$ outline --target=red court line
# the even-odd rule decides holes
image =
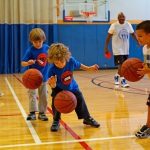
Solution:
[[[81,139],[81,137],[74,132],[61,118],[60,122],[61,124],[66,130],[67,131],[71,134],[73,138],[77,140]],[[86,142],[82,141],[80,142],[79,142],[82,147],[86,150],[92,150],[92,149]],[[13,75],[19,82],[23,84],[20,78],[19,78],[15,75]],[[53,114],[52,110],[48,107],[47,106],[47,110],[53,115]]]
[[[65,123],[61,118],[60,122],[63,127],[74,137],[74,139],[78,140],[81,139],[80,136],[79,136]],[[92,149],[87,143],[83,141],[84,142],[78,142],[87,150],[92,150]],[[49,107],[47,108],[49,112],[53,115],[53,112],[52,111]]]

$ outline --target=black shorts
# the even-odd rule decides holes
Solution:
[[[115,66],[121,65],[127,58],[128,60],[128,55],[114,55],[114,62]]]

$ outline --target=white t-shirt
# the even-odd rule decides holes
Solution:
[[[150,67],[150,48],[146,47],[148,46],[146,44],[143,48],[144,62],[145,63],[149,66],[147,67]]]
[[[112,24],[111,25],[108,31],[108,33],[113,34],[112,39],[112,44],[113,54],[116,55],[128,55],[129,53],[129,38],[131,33],[134,33],[134,31],[130,23],[126,21],[124,24],[120,24],[118,21]]]

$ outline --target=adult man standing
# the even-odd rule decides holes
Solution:
[[[105,48],[104,46],[105,53],[107,53],[109,52],[108,45],[110,41],[111,37],[112,39],[112,49],[114,57],[114,62],[115,66],[118,66],[118,70],[114,77],[115,85],[119,85],[120,84],[119,79],[121,82],[121,86],[127,88],[125,87],[129,87],[129,84],[127,84],[125,78],[121,75],[120,70],[122,63],[128,58],[129,52],[129,40],[130,34],[131,34],[133,38],[137,41],[137,39],[135,35],[134,31],[131,24],[129,22],[125,21],[125,16],[123,12],[120,12],[118,15],[118,21],[114,23],[112,23],[108,31],[108,34],[105,43]]]

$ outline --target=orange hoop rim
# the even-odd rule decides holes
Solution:
[[[87,12],[83,11],[80,13],[84,16],[88,17],[96,15],[96,12]]]

